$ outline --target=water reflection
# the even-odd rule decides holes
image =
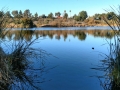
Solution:
[[[68,35],[72,35],[73,37],[77,37],[78,39],[82,41],[86,39],[87,37],[87,35],[91,35],[95,37],[99,37],[103,38],[105,37],[109,39],[111,39],[114,35],[114,31],[110,30],[34,30],[36,31],[32,30],[23,30],[22,32],[19,30],[13,30],[11,31],[8,33],[7,33],[5,37],[1,37],[3,40],[6,36],[9,40],[13,39],[16,40],[20,40],[21,38],[21,34],[23,36],[22,38],[26,40],[27,41],[31,41],[32,37],[35,36],[37,37],[35,38],[38,38],[42,36],[44,37],[49,36],[50,39],[53,39],[54,34],[56,36],[54,37],[58,40],[62,39],[61,38],[62,35],[64,37],[64,41],[67,39]]]
[[[12,30],[3,37],[1,37],[1,39],[5,39],[17,41],[18,42],[14,44],[16,45],[10,45],[15,47],[14,48],[10,53],[0,54],[2,55],[0,55],[2,59],[1,59],[0,63],[0,67],[2,71],[6,71],[9,66],[10,69],[11,71],[4,74],[5,73],[0,73],[0,78],[4,76],[9,76],[4,78],[6,79],[0,81],[6,81],[5,90],[7,90],[9,86],[9,88],[13,88],[16,86],[18,87],[15,89],[24,89],[22,88],[28,89],[35,88],[39,89],[33,85],[39,85],[35,83],[42,83],[41,80],[37,81],[39,79],[35,79],[36,77],[38,78],[38,73],[44,72],[44,64],[43,60],[41,63],[39,60],[35,62],[36,59],[41,57],[45,58],[43,54],[46,52],[37,49],[29,48],[25,45],[27,45],[31,44],[34,36],[36,40],[37,39],[40,37],[44,37],[48,36],[51,39],[56,39],[58,40],[62,39],[63,36],[65,42],[69,35],[73,35],[71,36],[76,37],[81,41],[86,40],[86,38],[89,36],[87,35],[91,36],[104,38],[105,37],[109,39],[110,39],[114,36],[114,32],[110,30],[70,30],[50,30],[52,31],[46,30],[45,31],[39,30],[22,30],[24,31],[16,30]],[[70,43],[66,45],[67,46],[63,48],[62,44],[63,43],[58,43],[57,45],[56,41],[53,46],[53,43],[49,43],[49,47],[50,46],[52,46],[51,50],[52,52],[52,49],[58,50],[56,51],[57,54],[59,50],[60,58],[62,56],[69,59],[62,59],[58,61],[64,61],[67,63],[71,63],[74,65],[73,63],[75,63],[75,67],[76,67],[76,63],[75,62],[82,61],[81,59],[79,60],[78,61],[80,54],[84,58],[91,53],[88,52],[89,48],[85,47],[85,45],[89,45],[86,43],[81,44],[83,43],[74,42],[74,45],[79,45],[78,46],[73,46],[72,47]],[[78,67],[81,68],[80,66],[84,64],[86,64],[86,62],[79,64],[76,69],[71,68],[69,74],[70,73],[71,75],[71,69],[74,71],[79,69],[78,68]],[[4,54],[7,60],[9,60],[9,62],[2,63],[4,62],[1,60],[4,58]],[[82,72],[78,74],[78,73],[80,70],[72,74],[77,73],[76,75],[80,75],[85,72],[80,71]],[[77,78],[77,79],[71,79],[74,81],[77,80],[79,82],[78,78],[77,76],[73,78]],[[1,46],[1,52],[5,51],[4,50],[3,46],[2,48]],[[71,52],[70,56],[67,57],[67,54],[70,53],[70,49],[71,51]],[[70,77],[70,76],[66,74],[66,77],[64,78]],[[33,59],[35,63],[34,64],[30,64],[34,62],[32,61]],[[58,48],[58,45],[62,46],[62,47]],[[0,83],[0,85],[4,85],[4,83]],[[43,46],[47,45],[48,48],[48,44],[44,44]],[[85,68],[89,65],[85,65],[84,68]],[[64,68],[67,71],[70,69]],[[89,41],[91,40],[91,43],[93,39],[90,39],[89,39]],[[92,48],[89,43],[90,49],[91,49]],[[80,52],[78,51],[83,51],[82,50],[86,52]],[[75,55],[79,54],[78,56],[74,56],[75,53]],[[38,54],[39,57],[35,58]],[[58,60],[52,60],[54,61],[53,63]],[[66,66],[67,65],[71,67],[67,64],[65,64],[65,68]],[[40,69],[39,67],[35,67],[40,65]],[[54,82],[53,84],[57,83],[58,82]],[[72,60],[77,60],[74,62]],[[85,75],[79,77],[80,78],[84,76]],[[95,41],[93,41],[92,46],[94,42]],[[67,49],[69,50],[67,53]],[[3,66],[7,66],[7,67],[3,67]],[[56,74],[54,75],[58,75],[58,76],[60,75]],[[80,45],[82,45],[84,46],[80,46],[79,46]],[[67,58],[69,57],[71,57],[72,58]],[[54,73],[57,72],[56,70]],[[60,54],[60,53],[64,53],[62,54]],[[91,61],[93,59],[92,57]],[[86,60],[87,62],[86,58],[84,61]],[[16,61],[20,60],[19,61],[19,62]],[[70,83],[68,82],[67,82],[68,84]],[[32,86],[31,87],[31,88],[28,87]],[[47,42],[50,40],[46,41]],[[51,77],[54,78],[56,77]],[[43,56],[41,56],[42,54]],[[50,77],[49,75],[48,77]],[[54,37],[55,35],[55,38]],[[26,42],[27,41],[29,42]],[[41,45],[42,47],[42,44]],[[68,47],[70,48],[67,48]],[[61,51],[62,50],[64,51]],[[63,75],[64,77],[64,74]],[[13,77],[10,77],[11,76]],[[71,77],[72,78],[72,75]]]
[[[7,37],[11,40],[13,37],[15,41],[9,46],[10,43],[9,42],[5,43],[5,46],[2,46],[1,44],[0,51],[0,90],[41,90],[39,86],[35,85],[42,83],[44,80],[41,79],[41,75],[43,71],[44,73],[44,60],[47,55],[50,55],[45,51],[41,49],[37,48],[30,47],[34,42],[37,39],[30,41],[32,38],[33,31],[23,31],[25,32],[19,31],[14,31],[16,32],[11,31],[11,32],[6,34],[6,36],[0,38],[5,39]],[[39,64],[36,67],[35,65],[34,67],[35,63]],[[5,49],[7,46],[7,52]],[[26,42],[27,39],[27,41],[29,41],[30,42]],[[26,40],[25,40],[24,40],[25,37]],[[38,80],[39,77],[39,82]],[[38,74],[39,72],[39,76]]]

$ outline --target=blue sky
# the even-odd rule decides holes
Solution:
[[[46,14],[44,15],[48,15],[51,11],[54,15],[54,13],[59,11],[62,15],[63,14],[65,9],[68,14],[69,14],[69,10],[71,10],[71,16],[75,14],[77,14],[81,11],[83,10],[87,11],[89,17],[90,16],[91,16],[95,14],[96,13],[102,13],[106,12],[102,9],[110,9],[110,6],[114,6],[118,7],[119,4],[120,6],[120,0],[1,0],[0,3],[0,8],[2,9],[4,6],[6,10],[8,8],[9,11],[16,10],[20,10],[24,11],[25,9],[29,9],[32,14],[35,14],[37,11],[39,15]]]

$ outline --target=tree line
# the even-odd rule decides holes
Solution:
[[[34,14],[31,13],[29,9],[26,9],[23,13],[20,9],[19,11],[17,10],[13,10],[12,12],[8,11],[6,12],[0,11],[0,16],[1,18],[4,14],[4,17],[11,18],[11,17],[18,18],[35,18],[33,19],[42,18],[54,18],[54,16],[57,17],[61,17],[61,13],[60,12],[56,12],[55,14],[55,16],[52,12],[47,15],[49,16],[47,16],[44,14],[43,14],[39,16],[37,12]],[[74,14],[73,17],[70,16],[70,18],[76,19],[74,20],[78,21],[84,21],[87,17],[88,19],[88,16],[87,11],[82,11],[77,14],[79,15]],[[106,13],[98,14],[93,15],[93,16],[95,20],[100,20],[103,18],[101,16],[105,15],[104,16],[109,20],[111,20],[115,14],[114,12],[110,12]],[[67,19],[68,18],[68,14],[65,9],[64,12],[62,19],[63,18]],[[70,13],[71,15],[71,10],[69,11]]]
[[[3,12],[5,11],[0,11],[0,18],[4,17],[3,16],[8,19],[9,19],[11,20],[6,20],[8,24],[13,23],[15,24],[11,26],[19,25],[16,27],[34,27],[39,26],[43,24],[51,24],[52,22],[53,26],[56,26],[61,23],[61,24],[65,24],[66,25],[61,25],[64,26],[65,26],[69,24],[70,23],[66,23],[66,24],[64,22],[72,22],[69,20],[73,20],[79,23],[79,22],[83,22],[84,20],[84,22],[89,24],[89,21],[91,24],[91,22],[95,23],[93,22],[98,23],[102,23],[103,17],[107,19],[108,20],[109,20],[113,19],[116,14],[113,12],[104,13],[100,14],[97,13],[94,15],[90,17],[88,15],[87,11],[81,11],[77,14],[73,14],[75,15],[71,16],[71,10],[69,11],[69,15],[66,11],[65,9],[63,12],[64,13],[56,12],[53,14],[51,11],[47,16],[44,14],[40,15],[39,16],[37,12],[34,14],[31,13],[29,9],[27,9],[23,11],[19,10],[20,11],[16,10],[10,11]],[[92,17],[92,21],[90,18]],[[38,22],[33,22],[36,21]],[[56,22],[55,20],[56,18]],[[63,21],[60,21],[61,20]]]

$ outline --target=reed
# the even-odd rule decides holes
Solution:
[[[38,38],[37,39],[33,39],[28,42],[23,38],[27,33],[24,32],[23,34],[23,30],[20,30],[18,36],[21,38],[17,41],[15,41],[13,40],[11,44],[9,42],[5,43],[3,39],[0,39],[0,90],[28,90],[26,89],[33,90],[40,90],[40,87],[36,86],[42,82],[44,82],[37,79],[35,79],[39,77],[38,73],[32,73],[35,72],[43,72],[45,67],[44,64],[45,57],[51,54],[49,54],[45,51],[39,48],[33,48],[32,45],[36,42]],[[4,19],[4,14],[2,18],[0,18],[0,36],[3,37],[11,31],[5,27],[6,19],[5,17]],[[35,68],[33,65],[33,60],[35,60],[39,63],[39,67]],[[8,51],[6,51],[4,50],[4,46],[5,46],[6,47]],[[4,45],[3,47],[2,44],[4,43]],[[34,33],[34,32],[35,31],[31,32]],[[27,74],[26,72],[27,70]],[[38,77],[35,77],[36,76]]]
[[[111,7],[112,11],[113,12],[115,13],[113,17],[112,18],[111,23],[109,23],[109,22],[104,16],[103,18],[105,22],[109,25],[114,33],[113,39],[110,39],[110,41],[107,41],[109,46],[109,54],[107,55],[105,55],[105,59],[100,61],[103,63],[102,64],[96,68],[93,69],[95,69],[103,71],[105,74],[102,76],[98,76],[98,77],[100,80],[101,84],[104,89],[105,90],[120,90],[120,34],[119,36],[120,32],[120,10],[116,8]],[[103,81],[99,78],[104,78],[104,81]],[[105,11],[109,12],[108,10]]]

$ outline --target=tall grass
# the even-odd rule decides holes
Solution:
[[[37,85],[43,82],[37,79],[35,79],[39,77],[38,73],[32,73],[35,72],[39,72],[39,75],[41,71],[43,72],[45,67],[44,66],[44,60],[46,56],[46,55],[50,55],[45,51],[39,48],[33,48],[32,46],[35,42],[38,39],[32,39],[32,40],[28,42],[22,37],[24,37],[26,33],[22,34],[23,30],[21,30],[19,34],[19,38],[20,37],[19,41],[12,41],[11,45],[10,42],[5,43],[3,39],[0,39],[0,90],[40,90],[40,87]],[[4,37],[10,30],[6,30],[8,29],[5,27],[7,22],[3,15],[1,19],[0,17],[0,36]],[[35,68],[33,65],[33,60],[37,60],[39,67]],[[6,52],[4,49],[5,47],[7,50]],[[4,43],[4,47],[3,45]]]
[[[112,24],[110,24],[108,20],[104,17],[103,17],[105,22],[110,26],[114,33],[113,40],[108,41],[109,49],[109,55],[105,55],[105,59],[100,61],[102,61],[102,64],[98,67],[93,69],[95,69],[100,70],[105,72],[104,76],[102,76],[103,79],[104,77],[104,81],[103,81],[100,79],[101,84],[104,89],[105,90],[120,90],[120,34],[119,36],[120,30],[120,10],[117,8],[115,8],[111,7],[111,11],[110,12],[112,11],[113,12],[115,13],[113,17],[112,18]],[[99,77],[98,75],[98,78],[102,78],[101,77],[101,76]],[[107,12],[109,12],[108,9]]]

